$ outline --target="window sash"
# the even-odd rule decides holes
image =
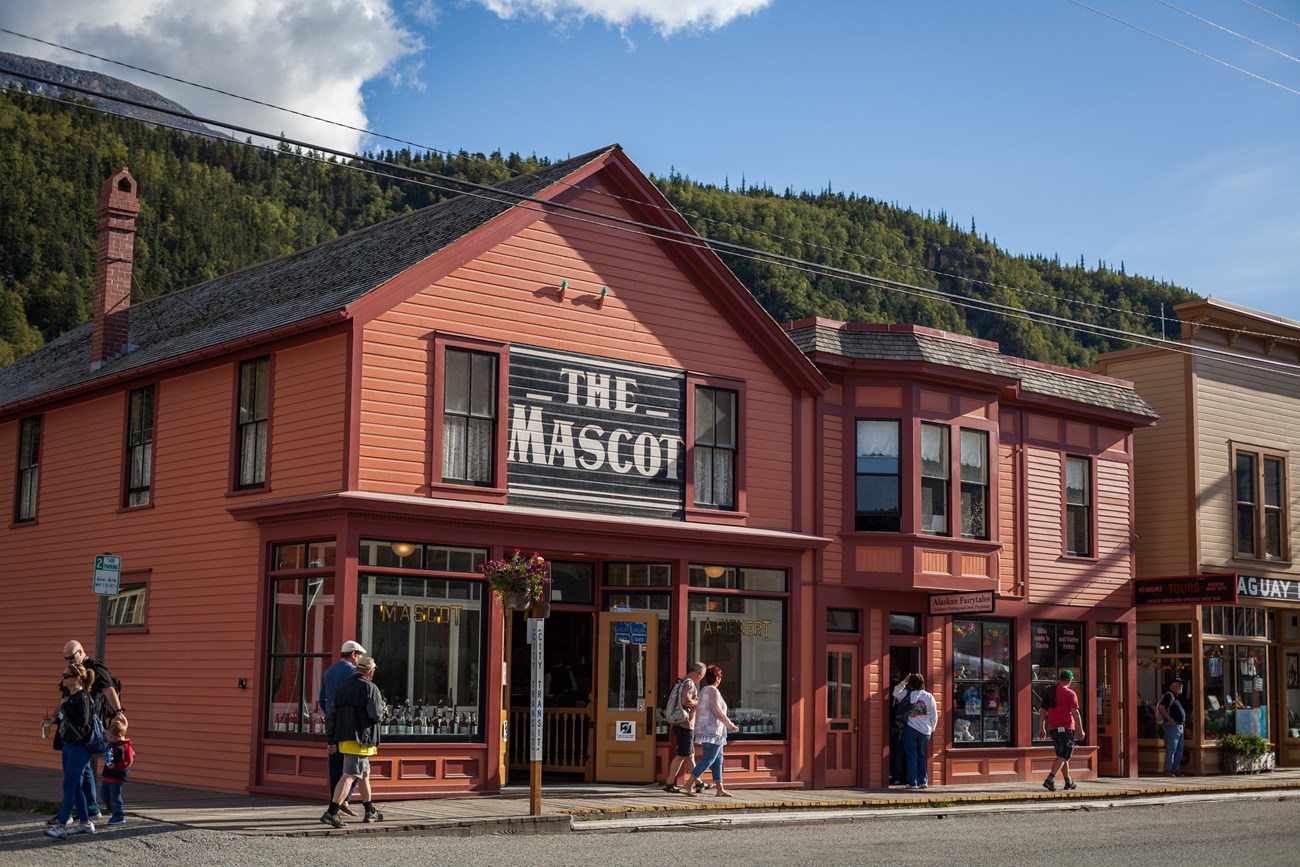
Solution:
[[[855,530],[871,532],[901,532],[901,487],[900,442],[901,421],[860,419],[856,421],[855,438]]]
[[[922,423],[920,427],[921,449],[921,479],[920,483],[921,517],[921,533],[946,536],[949,532],[949,481],[951,472],[949,454],[950,428],[946,425]]]
[[[961,505],[962,536],[967,538],[988,539],[988,432],[962,429],[960,433],[960,445],[961,483],[960,487]]]
[[[36,512],[39,477],[39,466],[41,423],[41,416],[36,416],[22,420],[18,469],[18,489],[16,521],[25,521],[34,520]]]
[[[492,486],[495,468],[497,401],[497,358],[495,354],[447,347],[444,357],[443,439],[442,444],[442,480],[448,483]]]
[[[1084,557],[1092,556],[1091,535],[1091,522],[1092,510],[1090,478],[1091,468],[1088,458],[1066,456],[1066,500],[1065,519],[1066,551],[1069,555]]]
[[[238,459],[238,487],[245,488],[265,486],[269,403],[269,358],[263,358],[242,363],[240,369],[240,388],[237,427]]]
[[[738,456],[737,414],[738,392],[706,386],[697,386],[694,391],[694,467],[693,484],[695,505],[720,509],[734,509],[736,502],[736,469]]]
[[[1234,478],[1236,554],[1242,557],[1268,559],[1281,559],[1287,555],[1286,480],[1286,462],[1283,457],[1254,451],[1238,450],[1234,454]]]
[[[131,391],[130,398],[126,452],[127,468],[127,487],[125,505],[129,507],[149,504],[152,475],[153,413],[154,401],[154,386],[149,386]]]

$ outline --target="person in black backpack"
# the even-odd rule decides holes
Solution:
[[[63,651],[65,663],[82,666],[92,671],[95,675],[89,692],[94,710],[107,727],[114,718],[127,722],[118,688],[120,682],[115,679],[101,660],[87,656],[80,642],[71,640],[66,643]],[[91,754],[89,763],[90,773],[83,779],[82,788],[89,808],[91,821],[98,821],[102,819],[98,798],[99,789],[97,763],[103,754]]]
[[[97,815],[88,812],[90,808],[84,794],[84,781],[89,771],[90,756],[88,745],[94,734],[94,712],[89,692],[97,676],[87,667],[66,660],[60,682],[60,689],[65,695],[60,707],[55,745],[60,749],[63,773],[62,782],[62,798],[59,811],[48,824],[53,825],[45,830],[47,836],[63,839],[74,833],[96,833],[94,822]],[[68,825],[75,814],[80,821],[79,825]]]
[[[1156,705],[1156,716],[1161,728],[1165,746],[1164,767],[1163,774],[1170,777],[1177,776],[1184,748],[1186,712],[1179,699],[1184,687],[1184,681],[1176,676],[1170,683],[1169,689]]]
[[[679,721],[669,720],[676,753],[668,770],[664,791],[672,793],[681,793],[682,789],[678,784],[682,772],[694,767],[694,711],[698,703],[698,686],[706,670],[705,664],[697,661],[693,663],[687,673],[670,693],[670,699],[676,691],[677,698],[673,700],[687,714]],[[666,707],[665,711],[666,719],[671,709]]]

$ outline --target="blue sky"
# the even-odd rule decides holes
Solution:
[[[222,5],[186,0],[65,0],[57,5],[0,0],[1,27],[436,148],[532,153],[559,159],[617,141],[648,174],[675,170],[703,182],[851,191],[925,212],[943,210],[1015,253],[1059,254],[1065,261],[1098,261],[1291,319],[1300,312],[1300,3],[1289,0],[1085,0],[1094,11],[1069,0],[856,0],[230,0]],[[0,35],[0,49],[104,71],[150,87],[203,114],[349,149],[386,144],[14,37]],[[1259,76],[1250,76],[1099,14],[1105,13]]]

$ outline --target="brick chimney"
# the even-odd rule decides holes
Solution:
[[[129,322],[135,219],[139,212],[136,180],[124,166],[102,184],[97,207],[97,245],[94,294],[91,364],[92,370],[128,350]]]

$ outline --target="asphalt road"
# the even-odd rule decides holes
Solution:
[[[130,867],[302,865],[315,864],[381,865],[405,863],[425,865],[596,865],[646,867],[665,862],[761,865],[940,865],[944,867],[1156,864],[1166,867],[1235,864],[1263,867],[1300,865],[1300,799],[1274,796],[1110,809],[1096,804],[1028,812],[1002,809],[921,817],[901,815],[853,822],[815,825],[775,823],[764,827],[736,829],[682,825],[672,830],[610,834],[575,833],[543,836],[419,837],[384,835],[303,838],[249,837],[134,820],[122,827],[60,841],[43,836],[44,815],[0,812],[0,865],[30,867],[81,864]]]

